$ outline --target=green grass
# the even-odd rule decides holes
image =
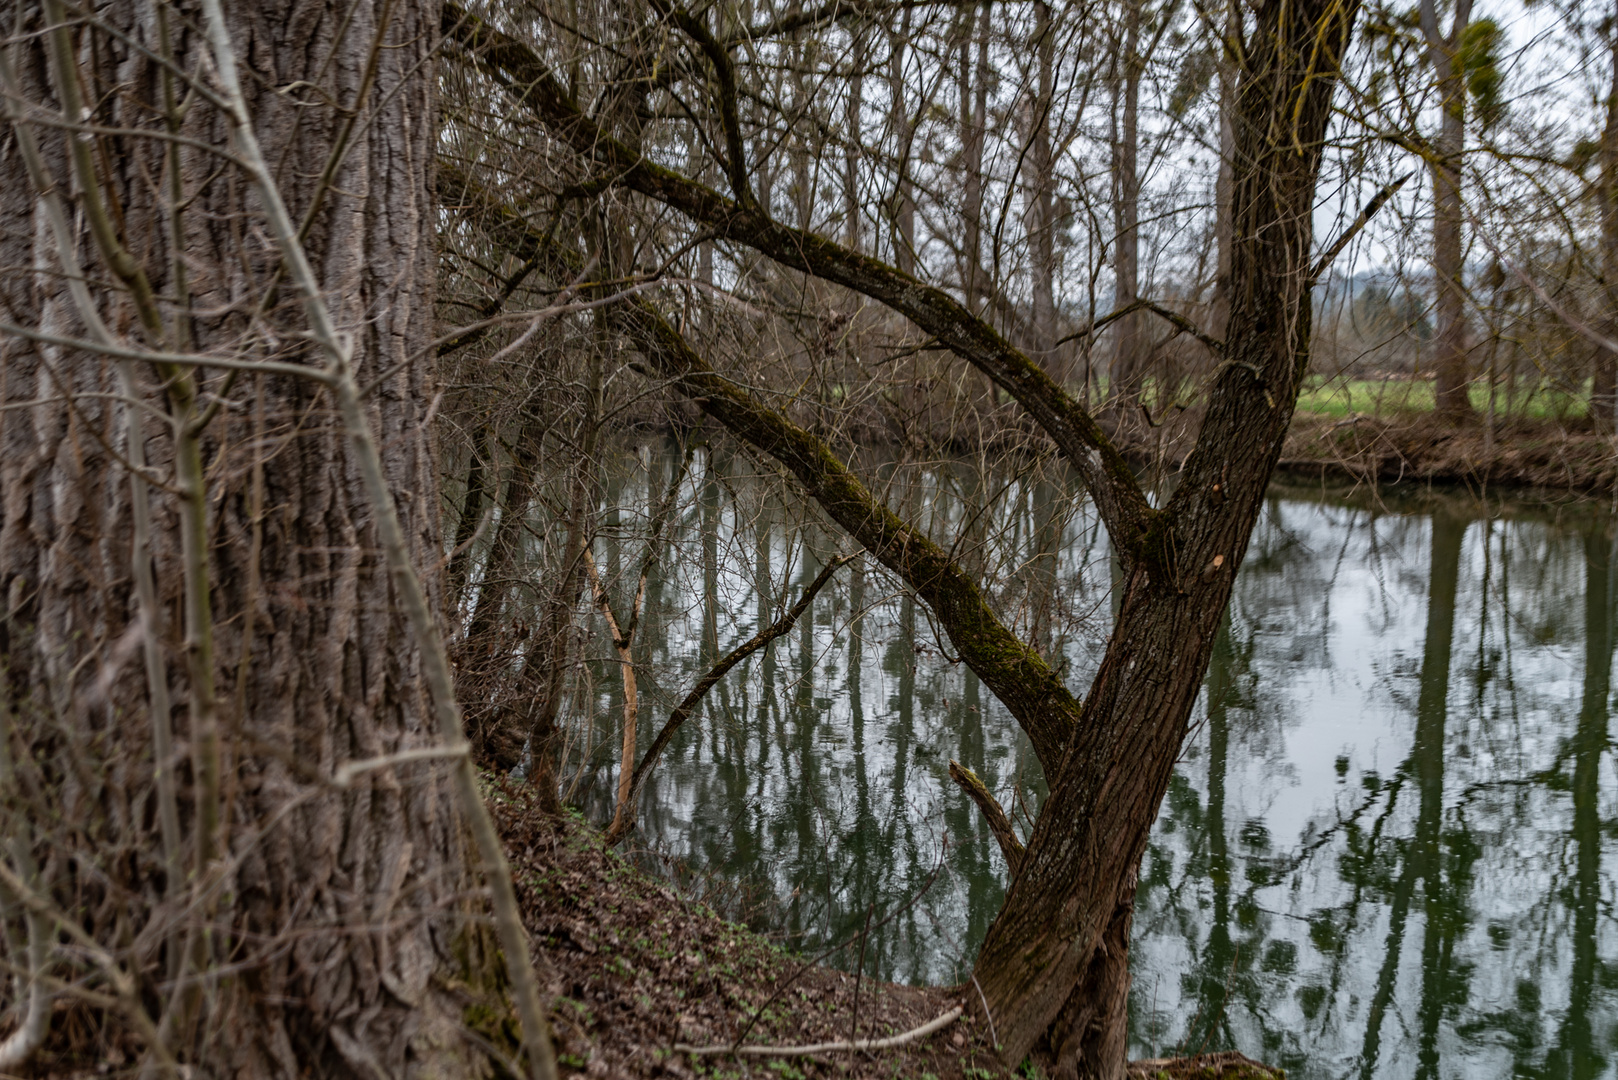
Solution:
[[[1296,413],[1341,420],[1355,414],[1392,419],[1416,417],[1435,410],[1435,383],[1427,379],[1361,379],[1307,375]],[[1498,419],[1551,420],[1564,421],[1584,418],[1587,414],[1589,383],[1587,379],[1575,394],[1546,382],[1521,380],[1514,395],[1508,395],[1504,381],[1495,387],[1495,414]],[[1182,386],[1172,401],[1165,401],[1165,388],[1152,378],[1145,379],[1141,399],[1156,418],[1170,405],[1184,406],[1204,403],[1200,395],[1186,398],[1189,388]],[[1476,380],[1470,388],[1471,401],[1481,415],[1488,411],[1490,390],[1485,382]],[[1094,401],[1106,400],[1106,378],[1100,378],[1093,393]]]
[[[1339,419],[1358,414],[1394,418],[1432,412],[1436,395],[1433,382],[1426,380],[1366,380],[1309,376],[1300,395],[1297,412]],[[1530,419],[1575,419],[1586,415],[1586,398],[1550,386],[1519,385],[1510,417]],[[1481,412],[1487,411],[1489,394],[1487,384],[1476,383],[1469,389],[1473,405]],[[1497,417],[1507,417],[1508,394],[1502,385],[1495,391],[1495,412]]]

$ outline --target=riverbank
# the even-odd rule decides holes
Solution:
[[[912,987],[856,977],[790,953],[743,926],[730,922],[601,845],[598,832],[577,817],[559,821],[540,813],[521,786],[500,784],[489,800],[505,842],[539,970],[552,1007],[553,1034],[563,1077],[756,1077],[774,1080],[806,1080],[813,1077],[961,1080],[1045,1076],[1036,1059],[1008,1073],[992,1053],[990,1031],[966,1007],[969,987]],[[1269,1080],[1273,1075],[1233,1053],[1134,1063],[1130,1076],[1184,1080]],[[902,1045],[864,1051],[842,1049],[779,1057],[700,1055],[675,1050],[675,1046],[795,1046],[847,1042],[855,1029],[859,1040],[892,1039],[960,1011],[960,1016]]]
[[[1299,409],[1294,418],[1277,468],[1283,473],[1383,486],[1422,484],[1460,485],[1478,491],[1490,488],[1536,488],[1597,497],[1618,493],[1618,441],[1597,432],[1587,419],[1527,415],[1498,420],[1491,430],[1481,418],[1457,426],[1428,411],[1395,409],[1381,413]],[[846,454],[852,446],[879,456],[904,446],[931,455],[966,455],[985,450],[1017,455],[1044,443],[1029,424],[1010,412],[992,419],[907,426],[852,421],[835,444]],[[1134,423],[1111,430],[1115,445],[1142,473],[1168,476],[1178,470],[1191,452],[1201,420],[1199,406],[1166,417],[1158,427]],[[676,424],[670,414],[644,418],[626,428],[638,439],[654,432],[664,439],[695,427],[697,413],[690,409]],[[967,433],[996,432],[987,443]]]
[[[501,786],[490,800],[503,835],[538,964],[552,1004],[554,1035],[563,1076],[630,1077],[754,1076],[788,1080],[810,1076],[967,1078],[999,1075],[985,1030],[965,1016],[923,1039],[872,1054],[841,1052],[769,1059],[676,1053],[675,1045],[708,1046],[735,1042],[781,1046],[848,1041],[857,1016],[857,1038],[878,1039],[919,1028],[964,1003],[955,990],[897,986],[810,964],[693,900],[602,847],[598,832],[575,817],[560,822],[537,811],[519,786]]]
[[[1289,473],[1367,483],[1375,486],[1420,483],[1456,484],[1479,490],[1488,487],[1536,487],[1592,496],[1611,495],[1618,487],[1618,455],[1611,437],[1550,421],[1522,420],[1500,425],[1491,435],[1481,423],[1451,426],[1429,414],[1389,418],[1360,414],[1341,418],[1299,413],[1289,433],[1278,468]]]

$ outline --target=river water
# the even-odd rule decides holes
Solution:
[[[1595,504],[1424,492],[1415,496],[1277,485],[1254,535],[1186,745],[1142,868],[1132,956],[1132,1057],[1236,1048],[1304,1077],[1611,1077],[1618,1061],[1618,781],[1609,733],[1615,592],[1614,520]],[[725,910],[811,954],[891,980],[938,983],[962,979],[1002,898],[1006,869],[986,828],[946,775],[952,757],[976,771],[1022,823],[1044,793],[1031,749],[1009,716],[939,641],[922,609],[874,566],[845,567],[790,634],[729,675],[671,745],[641,802],[642,858]],[[664,569],[649,580],[641,652],[642,746],[712,660],[775,620],[838,547],[803,510],[739,466],[696,458]],[[1085,503],[1063,483],[962,478],[942,469],[913,471],[889,496],[996,578],[995,605],[1058,659],[1079,692],[1098,662],[1111,619],[1114,560]],[[596,731],[573,745],[574,793],[601,819],[613,784],[618,675],[598,642],[588,694]],[[673,459],[620,469],[608,503],[645,509],[668,482]],[[610,518],[597,554],[609,574],[638,560],[634,510]]]

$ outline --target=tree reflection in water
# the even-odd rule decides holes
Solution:
[[[1395,511],[1277,498],[1239,584],[1228,633],[1249,646],[1217,649],[1207,692],[1206,725],[1186,755],[1208,759],[1200,771],[1188,761],[1157,828],[1136,959],[1137,1049],[1241,1046],[1310,1077],[1609,1076],[1618,954],[1611,877],[1601,874],[1603,846],[1614,843],[1615,773],[1607,750],[1612,632],[1611,520],[1592,506],[1506,506],[1432,497]],[[1226,844],[1232,828],[1270,844]],[[1226,881],[1245,881],[1233,902]]]
[[[1239,1048],[1306,1077],[1611,1076],[1618,1029],[1618,937],[1610,853],[1618,838],[1618,777],[1609,747],[1613,521],[1595,507],[1424,496],[1405,501],[1278,488],[1259,527],[1214,651],[1204,700],[1141,872],[1131,1008],[1135,1055]],[[976,771],[1011,809],[1042,797],[1037,762],[1012,721],[935,639],[923,609],[873,566],[856,564],[821,594],[795,631],[730,675],[676,739],[645,789],[639,843],[694,872],[740,885],[732,909],[807,951],[856,938],[867,912],[903,912],[871,936],[865,971],[894,980],[953,982],[973,955],[1003,896],[1005,865],[979,817],[946,776],[951,757]],[[656,724],[713,659],[769,622],[839,548],[806,511],[732,462],[703,460],[695,470],[674,557],[648,596],[644,722]],[[894,471],[888,494],[945,543],[962,543],[997,576],[996,606],[1058,658],[1077,686],[1093,671],[1110,618],[1114,568],[1105,537],[1071,486],[940,466]],[[612,747],[615,680],[603,650],[584,702],[599,725],[588,745]],[[607,503],[642,507],[670,474],[625,468]],[[604,817],[614,766],[599,755],[581,766],[590,812]],[[854,947],[831,958],[853,968]]]

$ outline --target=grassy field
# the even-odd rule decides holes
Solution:
[[[1389,417],[1408,416],[1432,411],[1434,407],[1434,383],[1426,380],[1367,380],[1311,376],[1306,379],[1297,407],[1297,412],[1341,419],[1355,413]],[[1579,419],[1586,415],[1586,398],[1541,384],[1519,386],[1510,417],[1533,419]],[[1488,408],[1488,386],[1480,383],[1471,387],[1471,399],[1481,414]],[[1495,408],[1497,417],[1506,418],[1508,397],[1504,387],[1496,387]]]
[[[1393,419],[1406,419],[1434,411],[1435,383],[1428,379],[1390,378],[1361,379],[1312,375],[1306,377],[1296,413],[1341,420],[1355,414]],[[1512,396],[1502,382],[1495,388],[1495,415],[1498,420],[1574,421],[1587,417],[1589,380],[1575,394],[1544,381],[1522,380]],[[1165,408],[1160,385],[1148,378],[1142,396],[1147,408],[1156,413]],[[1489,387],[1481,381],[1472,384],[1469,395],[1480,416],[1488,411]],[[1092,390],[1092,400],[1105,401],[1108,389],[1105,377],[1097,379]],[[1200,403],[1200,397],[1187,398],[1183,385],[1171,401],[1180,407]]]

